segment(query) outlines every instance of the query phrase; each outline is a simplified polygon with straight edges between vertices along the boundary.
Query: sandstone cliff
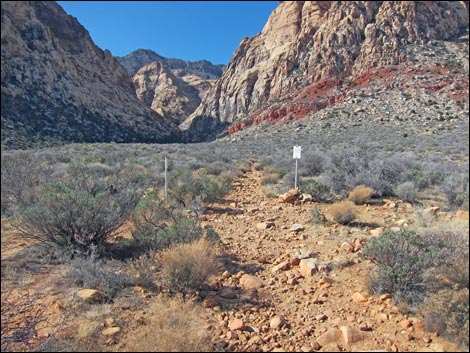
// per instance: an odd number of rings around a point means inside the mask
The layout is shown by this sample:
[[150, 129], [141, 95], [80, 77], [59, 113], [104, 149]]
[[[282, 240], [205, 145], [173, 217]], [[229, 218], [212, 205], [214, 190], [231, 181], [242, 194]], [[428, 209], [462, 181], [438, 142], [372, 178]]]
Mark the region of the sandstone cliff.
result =
[[164, 117], [170, 119], [175, 119], [179, 124], [190, 115], [197, 107], [201, 101], [198, 89], [188, 84], [182, 79], [177, 77], [167, 68], [160, 62], [154, 62], [141, 68], [134, 76], [133, 80], [138, 98], [155, 111]]
[[173, 122], [166, 120], [137, 100], [130, 76], [109, 51], [103, 51], [94, 44], [88, 33], [76, 19], [66, 14], [61, 7], [54, 2], [40, 2], [6, 1], [1, 3], [1, 68], [2, 90], [1, 101], [2, 109], [1, 118], [2, 144], [8, 148], [27, 147], [37, 143], [65, 141], [70, 142], [158, 142], [173, 141], [179, 138], [178, 129]]
[[383, 67], [401, 73], [413, 60], [413, 53], [408, 49], [414, 45], [423, 45], [433, 40], [452, 41], [468, 29], [468, 12], [463, 2], [439, 1], [307, 1], [289, 2], [280, 2], [260, 34], [252, 38], [245, 38], [233, 55], [222, 77], [208, 93], [199, 107], [180, 127], [186, 130], [186, 140], [191, 141], [215, 138], [230, 125], [229, 131], [234, 131], [265, 119], [276, 121], [290, 114], [295, 118], [299, 118], [342, 100], [344, 90], [358, 84], [357, 79], [367, 80], [367, 75], [374, 74]]
[[214, 65], [208, 61], [204, 60], [193, 62], [186, 61], [179, 59], [165, 58], [150, 50], [139, 49], [123, 57], [117, 57], [118, 61], [125, 67], [132, 76], [137, 96], [148, 106], [165, 117], [172, 119], [179, 124], [191, 115], [200, 104], [202, 99], [215, 82], [222, 74], [224, 65]]

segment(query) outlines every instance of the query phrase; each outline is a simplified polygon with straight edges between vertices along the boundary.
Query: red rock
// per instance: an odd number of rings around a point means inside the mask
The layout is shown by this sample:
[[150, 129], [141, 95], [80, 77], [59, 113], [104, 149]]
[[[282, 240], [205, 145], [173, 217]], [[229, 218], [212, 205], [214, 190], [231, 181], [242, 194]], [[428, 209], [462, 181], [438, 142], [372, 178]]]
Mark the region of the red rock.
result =
[[406, 329], [412, 326], [412, 322], [411, 321], [406, 319], [406, 320], [401, 321], [399, 324], [399, 325], [405, 329]]

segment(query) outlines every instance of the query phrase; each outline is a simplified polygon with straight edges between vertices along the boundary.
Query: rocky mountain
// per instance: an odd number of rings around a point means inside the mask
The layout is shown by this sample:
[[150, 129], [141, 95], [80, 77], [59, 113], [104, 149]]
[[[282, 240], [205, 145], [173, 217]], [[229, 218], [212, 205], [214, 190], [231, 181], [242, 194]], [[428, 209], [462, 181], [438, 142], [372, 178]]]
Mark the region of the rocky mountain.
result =
[[223, 74], [224, 65], [215, 65], [206, 60], [201, 60], [193, 62], [172, 58], [166, 58], [158, 54], [151, 50], [139, 49], [123, 57], [117, 57], [117, 60], [127, 69], [131, 76], [135, 75], [141, 68], [151, 63], [156, 61], [160, 62], [170, 70], [178, 70], [178, 77], [184, 76], [184, 73], [196, 75], [204, 79], [217, 79]]
[[138, 98], [155, 111], [164, 117], [170, 119], [174, 119], [179, 123], [186, 119], [197, 107], [201, 103], [200, 91], [180, 78], [175, 76], [172, 71], [162, 64], [161, 62], [157, 61], [142, 67], [134, 76], [133, 80]]
[[86, 29], [74, 17], [68, 16], [56, 2], [25, 1], [2, 1], [1, 6], [1, 117], [2, 145], [8, 148], [26, 147], [47, 142], [169, 142], [179, 139], [178, 127], [171, 121], [154, 112], [137, 99], [130, 76], [122, 65], [107, 51], [103, 51], [95, 45]]
[[138, 98], [155, 111], [167, 118], [174, 119], [178, 124], [190, 116], [199, 105], [202, 99], [215, 82], [222, 74], [224, 65], [214, 65], [208, 61], [204, 60], [193, 62], [186, 61], [179, 59], [165, 58], [150, 50], [139, 49], [123, 57], [117, 57], [118, 61], [125, 67], [133, 78], [134, 85]]
[[236, 50], [222, 76], [208, 93], [199, 107], [180, 127], [184, 130], [186, 141], [195, 141], [213, 139], [227, 133], [232, 133], [264, 121], [275, 122], [302, 118], [344, 101], [346, 97], [383, 92], [390, 89], [399, 90], [412, 96], [419, 91], [431, 95], [445, 95], [450, 99], [464, 102], [468, 100], [468, 2], [433, 1], [281, 1], [269, 18], [261, 33], [252, 38], [245, 38]]

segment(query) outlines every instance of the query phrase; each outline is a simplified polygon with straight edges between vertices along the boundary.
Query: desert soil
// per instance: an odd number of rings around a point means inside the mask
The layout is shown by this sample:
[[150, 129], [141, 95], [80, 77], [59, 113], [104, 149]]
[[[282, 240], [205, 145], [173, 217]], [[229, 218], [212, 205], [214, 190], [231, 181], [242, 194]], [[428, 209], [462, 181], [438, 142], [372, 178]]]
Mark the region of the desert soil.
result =
[[[285, 203], [276, 198], [269, 198], [262, 193], [260, 183], [261, 171], [252, 171], [235, 180], [234, 186], [221, 203], [209, 204], [203, 217], [203, 226], [213, 227], [220, 236], [224, 249], [224, 272], [212, 279], [210, 290], [199, 293], [199, 299], [207, 314], [207, 325], [204, 329], [209, 330], [218, 348], [230, 351], [458, 351], [459, 347], [434, 333], [424, 331], [422, 317], [419, 312], [405, 313], [391, 295], [375, 295], [367, 291], [368, 276], [372, 264], [360, 258], [359, 253], [366, 241], [382, 229], [412, 227], [417, 220], [411, 205], [400, 201], [389, 201], [359, 206], [357, 220], [349, 226], [342, 226], [330, 221], [329, 208], [331, 204], [312, 202]], [[24, 279], [15, 282], [5, 281], [13, 264], [18, 268], [18, 261], [24, 261], [25, 266], [30, 259], [20, 260], [17, 255], [29, 244], [17, 237], [6, 221], [2, 221], [2, 327], [4, 322], [3, 294], [13, 290], [11, 299], [19, 299], [27, 288], [32, 295], [37, 294], [46, 309], [45, 315], [50, 326], [39, 329], [39, 338], [43, 339], [54, 332], [54, 325], [60, 325], [77, 289], [71, 289], [66, 294], [58, 290], [53, 279], [61, 268], [53, 267], [25, 272]], [[118, 325], [121, 330], [112, 337], [99, 337], [98, 344], [103, 351], [118, 351], [127, 350], [126, 341], [145, 319], [146, 312], [140, 308], [134, 312], [132, 306], [125, 307], [114, 302], [101, 311], [114, 318], [112, 326]], [[76, 312], [65, 316], [65, 330], [74, 335], [83, 316]], [[317, 208], [325, 217], [323, 223], [313, 223], [312, 208]], [[155, 295], [142, 291], [143, 297], [150, 302]], [[301, 265], [311, 262], [317, 264], [308, 270]], [[294, 224], [302, 225], [299, 230], [292, 230]], [[98, 324], [104, 328], [109, 321]], [[300, 263], [301, 258], [309, 258], [317, 260], [304, 260]], [[31, 310], [24, 315], [32, 315]]]

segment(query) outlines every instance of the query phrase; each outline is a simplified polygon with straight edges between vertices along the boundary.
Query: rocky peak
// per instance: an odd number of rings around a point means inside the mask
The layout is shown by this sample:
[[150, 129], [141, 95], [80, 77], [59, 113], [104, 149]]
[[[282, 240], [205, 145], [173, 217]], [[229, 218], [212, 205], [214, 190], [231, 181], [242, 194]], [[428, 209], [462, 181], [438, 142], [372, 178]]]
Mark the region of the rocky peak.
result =
[[76, 19], [66, 14], [61, 7], [54, 2], [30, 1], [6, 1], [1, 3], [1, 12], [2, 142], [6, 147], [24, 147], [47, 141], [94, 142], [171, 141], [178, 137], [178, 131], [173, 122], [166, 120], [142, 104], [136, 97], [130, 76], [109, 51], [103, 51], [94, 44], [89, 34]]
[[163, 57], [151, 50], [140, 49], [118, 59], [133, 77], [137, 97], [154, 110], [164, 116], [172, 119], [179, 124], [191, 115], [200, 104], [202, 99], [218, 78], [222, 75], [224, 65], [214, 65], [206, 60], [191, 62], [183, 60]]
[[180, 123], [190, 115], [194, 111], [201, 101], [198, 90], [182, 79], [174, 75], [172, 71], [160, 62], [156, 61], [149, 64], [143, 67], [134, 75], [133, 80], [137, 96], [143, 102], [165, 118], [172, 119]]
[[193, 62], [182, 60], [183, 59], [167, 58], [163, 57], [151, 50], [145, 49], [139, 49], [123, 57], [117, 57], [118, 61], [127, 69], [131, 76], [135, 75], [141, 68], [155, 61], [160, 62], [171, 70], [177, 70], [183, 74], [191, 74], [199, 76], [203, 79], [216, 79], [221, 76], [225, 65], [215, 65], [206, 60], [201, 60]]
[[[341, 94], [321, 101], [318, 96], [337, 89], [342, 82], [352, 81], [358, 77], [378, 68], [397, 66], [405, 67], [413, 60], [407, 48], [413, 45], [421, 45], [433, 40], [451, 40], [468, 30], [468, 12], [462, 2], [442, 1], [438, 2], [422, 1], [298, 1], [292, 2], [281, 2], [271, 15], [261, 33], [252, 38], [245, 38], [233, 55], [223, 75], [209, 92], [199, 107], [181, 126], [187, 133], [187, 138], [191, 141], [215, 137], [228, 126], [234, 124], [249, 125], [269, 108], [281, 101], [292, 105], [295, 93], [314, 85], [315, 98], [304, 99], [300, 108], [304, 115], [311, 111], [315, 111], [340, 99]], [[279, 115], [284, 116], [288, 108]]]

